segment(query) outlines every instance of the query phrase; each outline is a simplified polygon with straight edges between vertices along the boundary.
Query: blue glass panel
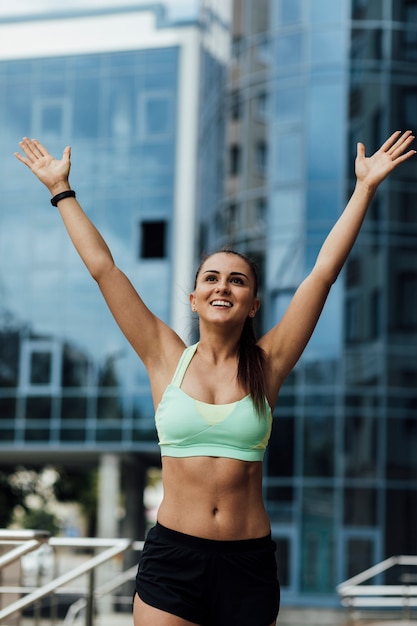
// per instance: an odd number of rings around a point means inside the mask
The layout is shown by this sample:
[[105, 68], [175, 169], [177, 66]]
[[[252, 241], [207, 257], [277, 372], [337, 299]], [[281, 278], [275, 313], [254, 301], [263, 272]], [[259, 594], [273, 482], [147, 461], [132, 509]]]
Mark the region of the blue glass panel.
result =
[[276, 59], [277, 65], [280, 69], [294, 66], [300, 64], [304, 61], [305, 53], [304, 48], [305, 40], [302, 33], [293, 33], [295, 34], [283, 35], [278, 38], [276, 42]]
[[305, 91], [304, 87], [287, 85], [282, 82], [278, 82], [275, 98], [276, 102], [276, 121], [279, 123], [285, 123], [297, 120], [302, 120], [303, 116], [305, 113]]
[[99, 106], [101, 94], [99, 79], [89, 77], [84, 79], [78, 78], [74, 81], [73, 108], [73, 133], [75, 138], [95, 138], [98, 136], [99, 124]]
[[298, 23], [302, 21], [303, 0], [282, 0], [279, 2], [274, 2], [272, 6], [276, 5], [277, 17], [277, 23], [281, 25], [285, 25], [294, 24]]
[[336, 180], [342, 175], [343, 157], [343, 147], [342, 143], [343, 135], [340, 131], [344, 127], [345, 96], [340, 77], [334, 76], [332, 83], [312, 83], [308, 104], [309, 108], [307, 125], [309, 136], [307, 143], [308, 149], [308, 175], [313, 179], [331, 179]]
[[346, 11], [346, 5], [345, 0], [312, 0], [309, 3], [311, 11], [311, 16], [312, 22], [316, 24], [319, 23], [333, 24], [344, 20]]
[[339, 29], [337, 30], [333, 30], [313, 31], [311, 37], [311, 58], [313, 63], [334, 64], [343, 62], [346, 54], [346, 48], [343, 30]]

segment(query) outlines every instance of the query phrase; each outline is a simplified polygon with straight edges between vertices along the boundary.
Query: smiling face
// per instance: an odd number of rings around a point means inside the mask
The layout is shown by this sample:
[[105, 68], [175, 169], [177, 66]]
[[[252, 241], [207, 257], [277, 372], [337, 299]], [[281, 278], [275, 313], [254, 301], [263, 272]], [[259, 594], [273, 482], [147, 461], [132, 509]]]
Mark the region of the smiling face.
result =
[[197, 274], [195, 288], [190, 297], [192, 309], [198, 313], [201, 319], [205, 319], [213, 321], [232, 321], [243, 324], [247, 317], [254, 317], [259, 307], [259, 300], [256, 296], [256, 277], [251, 266], [243, 257], [231, 252], [219, 252], [208, 257], [201, 266]]

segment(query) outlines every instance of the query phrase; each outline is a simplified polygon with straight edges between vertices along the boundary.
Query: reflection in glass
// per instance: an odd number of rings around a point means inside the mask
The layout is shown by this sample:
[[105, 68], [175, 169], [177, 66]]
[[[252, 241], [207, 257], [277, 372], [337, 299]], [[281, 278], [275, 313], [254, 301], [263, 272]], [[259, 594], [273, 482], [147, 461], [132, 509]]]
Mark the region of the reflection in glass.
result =
[[305, 111], [305, 89], [301, 86], [288, 86], [282, 82], [277, 82], [276, 103], [276, 121], [279, 123], [285, 123], [303, 119], [302, 118]]
[[295, 470], [294, 461], [294, 418], [290, 417], [280, 416], [274, 423], [268, 448], [267, 463], [269, 476], [292, 476]]
[[[407, 489], [397, 487], [386, 490], [385, 520], [385, 554], [390, 555], [417, 554], [417, 492], [414, 484]], [[389, 571], [386, 584], [399, 584], [398, 579], [392, 580], [395, 572]]]
[[[377, 476], [378, 460], [378, 450], [377, 433], [380, 434], [381, 430], [377, 428], [378, 418], [377, 414], [371, 415], [366, 415], [370, 411], [366, 407], [364, 401], [364, 406], [356, 410], [357, 413], [365, 413], [365, 415], [360, 415], [353, 417], [346, 417], [345, 423], [344, 442], [344, 472], [347, 477], [355, 477], [368, 478]], [[366, 398], [360, 398], [361, 403]]]
[[389, 418], [387, 421], [387, 447], [385, 452], [387, 459], [387, 478], [390, 479], [415, 481], [417, 478], [417, 422], [414, 415], [407, 418]]
[[26, 418], [30, 420], [47, 420], [51, 418], [52, 400], [51, 396], [29, 396], [26, 400]]
[[296, 34], [284, 35], [279, 37], [276, 44], [277, 62], [277, 67], [282, 70], [288, 68], [288, 66], [293, 67], [294, 65], [298, 65], [304, 62], [304, 36], [300, 33], [294, 33]]
[[346, 552], [347, 563], [346, 564], [346, 571], [345, 575], [346, 579], [356, 575], [375, 564], [374, 551], [374, 543], [372, 539], [357, 537], [351, 537], [347, 539]]
[[63, 395], [61, 399], [61, 416], [63, 420], [80, 419], [86, 419], [87, 415], [87, 398], [82, 396], [75, 397]]
[[304, 452], [303, 456], [304, 466], [304, 476], [316, 476], [331, 477], [334, 472], [334, 452], [335, 448], [334, 433], [334, 417], [325, 415], [322, 406], [315, 413], [307, 415], [304, 420]]
[[52, 356], [51, 352], [41, 352], [33, 351], [30, 355], [30, 384], [36, 385], [39, 384], [47, 385], [51, 383], [52, 360]]
[[317, 64], [339, 64], [343, 62], [345, 55], [343, 31], [340, 29], [335, 30], [325, 30], [312, 33], [311, 48], [311, 62]]
[[334, 570], [335, 564], [334, 554], [335, 548], [334, 525], [334, 493], [332, 489], [311, 487], [303, 489], [302, 518], [301, 558], [300, 568], [301, 574], [301, 585], [303, 591], [321, 593], [333, 593], [335, 584], [335, 574]]
[[291, 558], [291, 543], [289, 538], [285, 537], [273, 537], [277, 545], [277, 551], [276, 553], [277, 557], [278, 575], [280, 584], [282, 588], [288, 587], [290, 584], [290, 574], [292, 561]]
[[344, 492], [344, 518], [343, 522], [345, 526], [366, 527], [371, 527], [376, 525], [377, 521], [377, 493], [376, 489], [368, 488], [346, 488]]
[[281, 2], [272, 4], [277, 5], [278, 20], [278, 24], [283, 25], [295, 24], [301, 22], [302, 18], [302, 4], [301, 0], [281, 0]]

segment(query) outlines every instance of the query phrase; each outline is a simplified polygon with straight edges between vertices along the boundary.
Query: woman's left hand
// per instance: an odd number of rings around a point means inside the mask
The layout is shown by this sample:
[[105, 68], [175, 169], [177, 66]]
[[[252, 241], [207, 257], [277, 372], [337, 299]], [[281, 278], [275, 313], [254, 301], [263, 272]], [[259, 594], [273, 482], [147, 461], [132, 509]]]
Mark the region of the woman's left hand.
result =
[[357, 146], [357, 156], [355, 162], [355, 171], [358, 182], [366, 184], [370, 189], [374, 189], [401, 163], [405, 161], [415, 154], [415, 150], [407, 150], [415, 138], [411, 130], [403, 132], [399, 131], [394, 132], [372, 156], [368, 157], [365, 156], [365, 145], [359, 142]]

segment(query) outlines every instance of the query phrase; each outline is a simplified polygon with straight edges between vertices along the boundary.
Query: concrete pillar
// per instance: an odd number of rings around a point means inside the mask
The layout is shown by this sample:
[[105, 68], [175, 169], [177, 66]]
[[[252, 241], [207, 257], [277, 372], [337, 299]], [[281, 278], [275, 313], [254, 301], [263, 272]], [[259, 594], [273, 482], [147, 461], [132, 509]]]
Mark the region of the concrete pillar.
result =
[[[100, 457], [99, 466], [98, 489], [97, 537], [108, 538], [119, 538], [120, 485], [120, 458], [115, 454], [104, 454]], [[114, 561], [110, 561], [98, 568], [95, 574], [95, 586], [98, 587], [106, 582], [115, 576], [119, 568]], [[107, 615], [112, 614], [113, 608], [113, 599], [110, 595], [99, 599], [96, 607], [98, 614]]]
[[120, 458], [115, 454], [103, 454], [100, 458], [99, 469], [98, 492], [97, 537], [114, 538], [119, 536], [119, 518], [120, 496]]

